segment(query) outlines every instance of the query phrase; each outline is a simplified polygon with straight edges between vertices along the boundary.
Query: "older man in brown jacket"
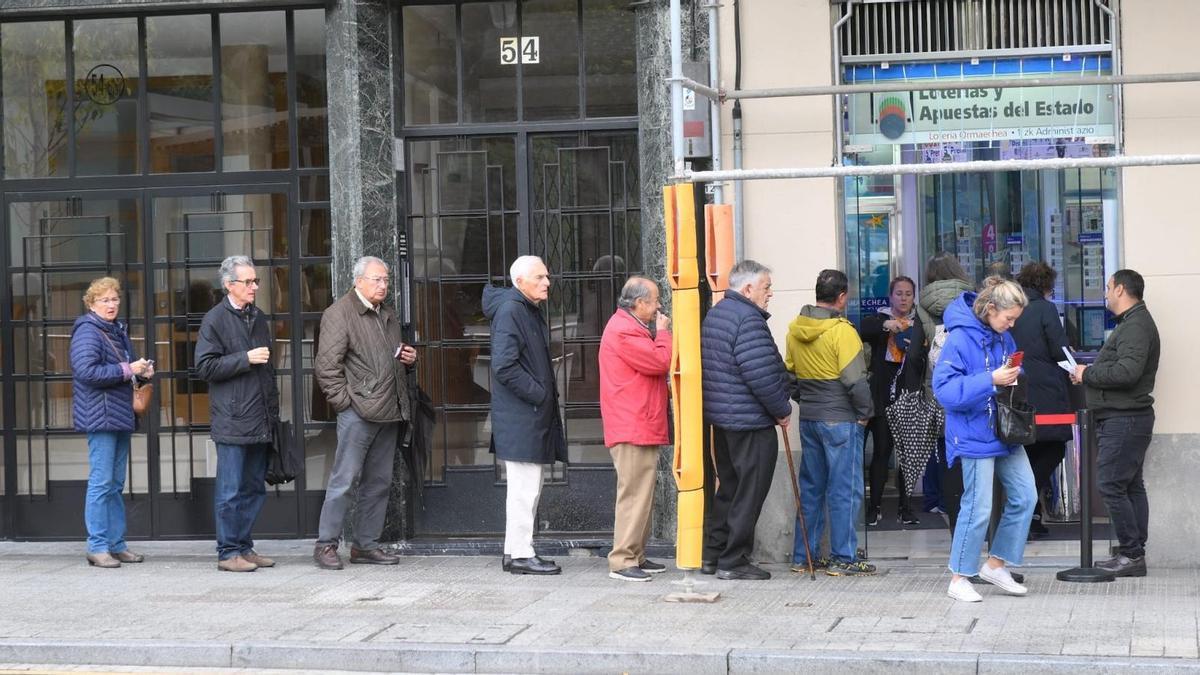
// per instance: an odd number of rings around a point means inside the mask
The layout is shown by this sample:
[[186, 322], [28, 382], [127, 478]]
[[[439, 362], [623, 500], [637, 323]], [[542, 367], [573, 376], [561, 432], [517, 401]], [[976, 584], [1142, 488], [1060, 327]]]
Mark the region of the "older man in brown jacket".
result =
[[314, 561], [322, 569], [343, 569], [342, 561], [337, 551], [354, 481], [359, 479], [352, 532], [350, 563], [391, 565], [399, 560], [378, 547], [393, 475], [393, 468], [400, 423], [411, 418], [406, 380], [407, 368], [416, 362], [416, 349], [402, 343], [399, 323], [393, 311], [384, 305], [390, 280], [388, 265], [378, 258], [367, 256], [356, 261], [353, 269], [354, 287], [325, 311], [321, 323], [321, 338], [315, 361], [316, 380], [337, 413], [338, 444], [320, 518]]

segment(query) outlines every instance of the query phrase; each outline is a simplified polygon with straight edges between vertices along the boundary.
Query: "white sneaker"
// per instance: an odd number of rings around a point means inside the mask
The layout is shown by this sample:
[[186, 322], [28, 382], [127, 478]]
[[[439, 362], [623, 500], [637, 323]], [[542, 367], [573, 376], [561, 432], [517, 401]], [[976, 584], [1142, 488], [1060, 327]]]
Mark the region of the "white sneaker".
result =
[[974, 590], [970, 581], [965, 577], [961, 577], [951, 581], [947, 593], [948, 596], [956, 600], [964, 602], [981, 602], [982, 596]]
[[992, 584], [1013, 595], [1026, 595], [1028, 590], [1025, 586], [1016, 582], [1004, 566], [993, 568], [986, 564], [981, 567], [979, 574], [980, 578]]

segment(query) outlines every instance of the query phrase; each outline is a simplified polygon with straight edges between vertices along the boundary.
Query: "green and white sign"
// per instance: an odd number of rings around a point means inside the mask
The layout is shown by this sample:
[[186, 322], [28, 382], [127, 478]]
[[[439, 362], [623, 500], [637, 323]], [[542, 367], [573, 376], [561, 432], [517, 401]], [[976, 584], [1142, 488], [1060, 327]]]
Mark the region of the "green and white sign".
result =
[[[1108, 74], [1106, 70], [1072, 67], [1068, 70], [1049, 58], [1015, 62], [1022, 66], [1019, 72], [1012, 72], [1014, 62], [992, 62], [984, 66], [964, 64], [927, 64], [922, 66], [858, 67], [847, 73], [847, 81], [911, 81], [914, 89], [906, 92], [854, 94], [849, 97], [849, 131], [846, 141], [852, 146], [1068, 138], [1081, 138], [1090, 143], [1113, 143], [1114, 134], [1113, 85], [1018, 88], [990, 87], [987, 81], [1012, 77], [1047, 78]], [[962, 89], [940, 90], [921, 89], [920, 82], [945, 81], [952, 78], [963, 82]], [[1035, 67], [1050, 64], [1050, 68]]]

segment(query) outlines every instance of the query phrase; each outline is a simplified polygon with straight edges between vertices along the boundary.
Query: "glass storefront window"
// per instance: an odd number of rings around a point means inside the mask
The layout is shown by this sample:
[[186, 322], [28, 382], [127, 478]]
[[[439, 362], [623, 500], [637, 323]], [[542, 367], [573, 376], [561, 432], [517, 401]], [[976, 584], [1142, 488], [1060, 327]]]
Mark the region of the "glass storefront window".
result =
[[283, 12], [222, 13], [220, 20], [221, 99], [223, 142], [223, 167], [225, 171], [240, 171], [288, 168], [290, 163], [287, 88], [287, 65], [286, 32]]
[[462, 87], [462, 123], [515, 121], [517, 117], [516, 65], [501, 65], [498, 54], [499, 38], [519, 35], [516, 2], [468, 3], [462, 6], [462, 52], [463, 64]]
[[635, 48], [636, 40], [634, 22], [626, 0], [586, 0], [583, 4], [583, 19], [582, 32], [584, 48], [586, 100], [586, 117], [637, 116], [636, 52]]
[[140, 75], [138, 48], [138, 20], [133, 17], [79, 21], [74, 23], [74, 52], [76, 160], [76, 174], [82, 176], [132, 174], [140, 171], [138, 146], [139, 128], [138, 82]]
[[325, 11], [320, 9], [294, 11], [294, 44], [296, 75], [296, 86], [298, 165], [302, 168], [328, 166], [328, 145], [327, 84], [325, 38]]
[[451, 124], [457, 122], [458, 94], [455, 6], [451, 5], [407, 6], [402, 11], [404, 50], [405, 123], [409, 125], [438, 124]]
[[61, 22], [37, 22], [33, 23], [10, 23], [0, 26], [0, 85], [2, 92], [3, 118], [4, 178], [29, 178], [65, 175], [69, 168], [66, 161], [67, 115], [65, 24]]
[[210, 15], [150, 17], [146, 19], [147, 96], [149, 111], [150, 133], [150, 169], [152, 173], [172, 173], [214, 171], [214, 128], [212, 58], [212, 19]]

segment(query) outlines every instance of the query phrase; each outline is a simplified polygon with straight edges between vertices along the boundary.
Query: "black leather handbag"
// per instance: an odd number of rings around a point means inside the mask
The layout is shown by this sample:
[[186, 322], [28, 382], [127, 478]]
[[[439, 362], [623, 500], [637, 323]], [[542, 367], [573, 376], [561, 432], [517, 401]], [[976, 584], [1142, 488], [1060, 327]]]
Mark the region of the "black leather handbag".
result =
[[1029, 445], [1037, 442], [1037, 427], [1035, 417], [1035, 411], [1026, 401], [1017, 399], [1015, 395], [1017, 386], [1010, 386], [1008, 400], [1004, 401], [1001, 396], [994, 397], [996, 405], [995, 430], [997, 438], [1002, 442], [1008, 445]]

